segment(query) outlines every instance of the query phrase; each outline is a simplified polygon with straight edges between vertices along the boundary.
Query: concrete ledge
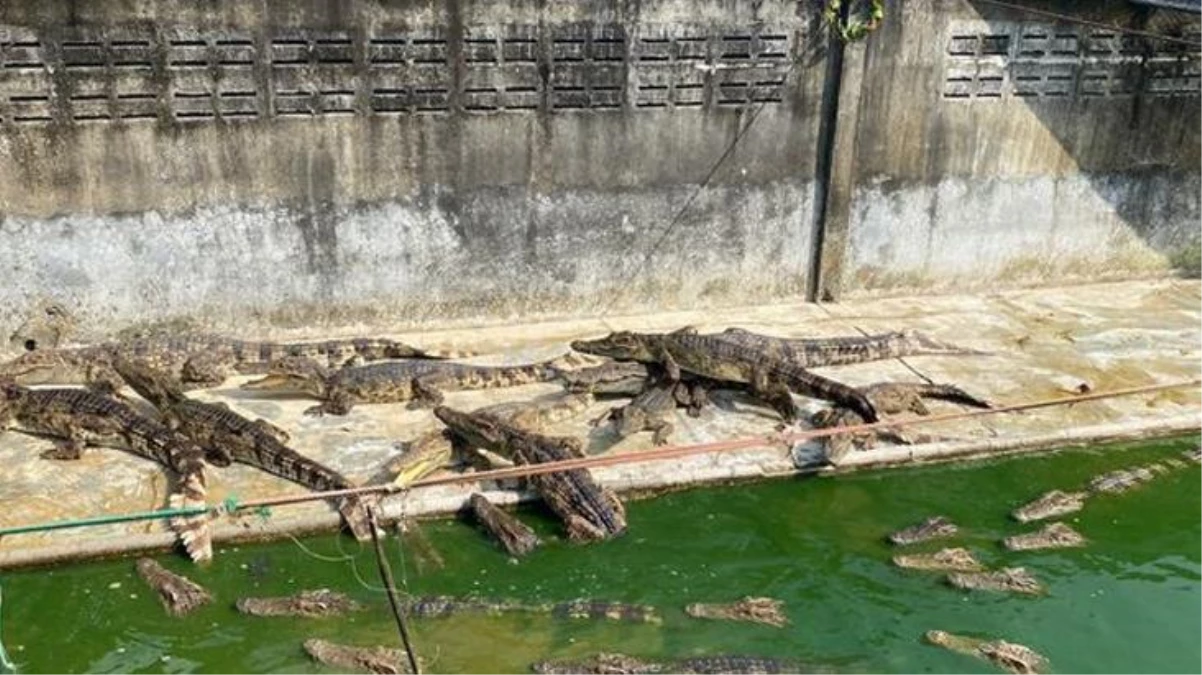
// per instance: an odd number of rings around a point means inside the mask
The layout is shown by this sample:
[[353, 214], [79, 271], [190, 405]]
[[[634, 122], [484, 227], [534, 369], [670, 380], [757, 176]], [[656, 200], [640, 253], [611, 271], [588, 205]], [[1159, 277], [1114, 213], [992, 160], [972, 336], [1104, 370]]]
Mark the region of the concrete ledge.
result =
[[[934, 381], [954, 383], [1001, 406], [1057, 398], [1086, 386], [1097, 392], [1193, 380], [1202, 368], [1202, 284], [1181, 280], [1108, 284], [975, 296], [878, 300], [834, 305], [780, 305], [707, 313], [699, 312], [423, 334], [414, 343], [492, 352], [478, 362], [521, 362], [563, 354], [567, 340], [625, 328], [660, 330], [693, 324], [706, 331], [736, 325], [771, 334], [820, 336], [913, 328], [943, 340], [990, 352], [990, 356], [928, 357], [823, 369], [822, 373], [856, 386], [883, 380], [915, 381], [918, 373]], [[851, 453], [836, 469], [812, 466], [817, 444], [752, 449], [594, 468], [599, 482], [624, 493], [645, 493], [697, 485], [810, 473], [822, 474], [991, 457], [1084, 444], [1197, 433], [1202, 425], [1202, 392], [1194, 387], [932, 424], [920, 428], [940, 440], [924, 444]], [[0, 436], [1, 527], [161, 508], [165, 499], [165, 476], [159, 466], [120, 451], [92, 450], [76, 463], [50, 462], [37, 457], [47, 441], [9, 432]], [[364, 482], [399, 451], [398, 444], [438, 426], [430, 413], [391, 405], [359, 406], [346, 417], [308, 418], [301, 413], [312, 401], [253, 397], [232, 384], [197, 394], [198, 398], [223, 401], [242, 414], [267, 419], [293, 434], [293, 448]], [[174, 540], [161, 521], [7, 536], [0, 540], [0, 569], [170, 548]], [[338, 515], [324, 501], [275, 508], [269, 520], [250, 515], [213, 522], [213, 541], [225, 544], [337, 529]], [[768, 435], [778, 422], [775, 415], [743, 398], [722, 396], [725, 406], [710, 408], [699, 419], [676, 414], [676, 446]], [[305, 489], [242, 465], [210, 472], [210, 503], [232, 496], [242, 501], [306, 493]], [[383, 508], [386, 518], [442, 516], [460, 510], [474, 488], [444, 484], [386, 498]], [[602, 402], [547, 431], [586, 439], [589, 453], [637, 454], [652, 448], [648, 433], [620, 440], [585, 423], [616, 403]], [[559, 388], [548, 384], [478, 392], [448, 392], [448, 404], [463, 409], [556, 393]], [[532, 495], [492, 489], [488, 496], [503, 505], [530, 499]], [[811, 411], [822, 404], [798, 398]]]

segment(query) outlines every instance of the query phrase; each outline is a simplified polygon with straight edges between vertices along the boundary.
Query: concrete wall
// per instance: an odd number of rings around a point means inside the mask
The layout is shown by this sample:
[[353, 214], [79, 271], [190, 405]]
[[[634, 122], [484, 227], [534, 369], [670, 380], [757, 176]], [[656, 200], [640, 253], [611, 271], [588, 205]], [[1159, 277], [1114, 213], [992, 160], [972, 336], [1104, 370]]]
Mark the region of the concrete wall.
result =
[[1005, 10], [977, 0], [908, 0], [865, 45], [847, 50], [840, 106], [851, 129], [840, 128], [834, 194], [828, 216], [823, 283], [827, 294], [897, 293], [909, 290], [969, 290], [1078, 279], [1120, 278], [1162, 272], [1175, 265], [1197, 269], [1200, 224], [1200, 167], [1199, 32], [1196, 15], [1153, 10], [1122, 2], [1043, 2], [1041, 9], [1178, 37], [1193, 44], [1162, 42]]
[[[803, 293], [812, 248], [814, 173], [825, 43], [811, 16], [786, 1], [502, 2], [151, 1], [82, 3], [5, 3], [0, 10], [0, 218], [0, 243], [8, 282], [0, 287], [0, 329], [16, 323], [42, 296], [56, 297], [98, 329], [183, 316], [226, 328], [383, 322], [412, 325], [756, 301]], [[669, 233], [665, 229], [757, 109], [758, 120]]]
[[[7, 334], [44, 298], [57, 299], [96, 331], [180, 318], [239, 333], [359, 323], [416, 326], [750, 303], [806, 296], [820, 264], [824, 294], [963, 288], [1158, 273], [1197, 250], [1199, 207], [1199, 63], [1167, 48], [1018, 16], [968, 0], [910, 0], [892, 3], [881, 30], [845, 51], [840, 79], [814, 3], [761, 0], [422, 1], [334, 2], [325, 0], [47, 1], [0, 4], [0, 241], [6, 283], [0, 285], [0, 330]], [[1118, 1], [1089, 5], [1100, 20], [1196, 34], [1196, 26]], [[710, 170], [754, 118], [750, 128], [711, 177]], [[1079, 14], [1081, 2], [1045, 5]]]

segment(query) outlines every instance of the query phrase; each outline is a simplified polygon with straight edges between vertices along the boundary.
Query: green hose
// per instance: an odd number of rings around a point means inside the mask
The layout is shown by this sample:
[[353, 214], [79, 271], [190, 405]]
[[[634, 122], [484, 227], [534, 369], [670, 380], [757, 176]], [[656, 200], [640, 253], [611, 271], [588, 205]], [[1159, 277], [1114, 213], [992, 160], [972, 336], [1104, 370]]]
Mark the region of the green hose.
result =
[[[0, 674], [18, 673], [16, 667], [9, 657], [4, 647], [2, 639], [0, 639]], [[0, 589], [0, 607], [2, 607], [2, 589]]]
[[7, 535], [91, 526], [125, 522], [164, 519], [182, 516], [202, 515], [211, 511], [210, 507], [204, 506], [167, 509], [146, 512], [139, 512], [79, 519], [71, 519], [39, 524], [0, 528], [0, 537]]

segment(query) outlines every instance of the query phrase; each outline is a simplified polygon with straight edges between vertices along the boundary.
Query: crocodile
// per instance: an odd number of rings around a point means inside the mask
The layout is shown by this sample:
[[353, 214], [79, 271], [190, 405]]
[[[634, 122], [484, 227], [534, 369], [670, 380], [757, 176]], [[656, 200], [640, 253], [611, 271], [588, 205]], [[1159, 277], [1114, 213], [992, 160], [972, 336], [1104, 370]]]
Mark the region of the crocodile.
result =
[[320, 617], [337, 616], [350, 612], [363, 610], [363, 606], [344, 594], [327, 589], [304, 590], [294, 595], [285, 597], [249, 598], [241, 598], [236, 601], [236, 609], [243, 614], [262, 617], [276, 617], [283, 616], [315, 618]]
[[782, 601], [773, 598], [748, 596], [734, 603], [720, 604], [692, 603], [685, 607], [686, 614], [695, 618], [733, 620], [760, 623], [782, 628], [789, 623], [784, 611]]
[[927, 632], [923, 637], [928, 643], [986, 660], [1009, 672], [1022, 675], [1048, 672], [1049, 664], [1044, 657], [1024, 645], [998, 640], [988, 640], [947, 633], [943, 631], [933, 630]]
[[1039, 531], [1007, 537], [1003, 540], [1003, 545], [1009, 550], [1013, 551], [1078, 547], [1086, 545], [1087, 541], [1082, 535], [1064, 523], [1056, 522], [1047, 525]]
[[1145, 482], [1151, 480], [1154, 476], [1152, 472], [1142, 467], [1136, 467], [1132, 469], [1119, 469], [1099, 475], [1090, 480], [1088, 484], [1088, 490], [1093, 493], [1121, 493], [1134, 488]]
[[942, 342], [914, 330], [895, 331], [871, 335], [824, 338], [784, 338], [759, 334], [739, 328], [729, 328], [722, 332], [708, 335], [736, 344], [754, 349], [766, 355], [802, 368], [853, 364], [919, 355], [988, 355], [988, 352], [973, 350]]
[[[205, 506], [207, 487], [203, 449], [185, 436], [146, 416], [124, 403], [87, 390], [61, 388], [31, 389], [9, 382], [0, 384], [0, 430], [11, 425], [18, 430], [54, 439], [57, 447], [42, 454], [49, 459], [80, 459], [86, 445], [114, 447], [162, 464], [175, 475], [168, 506], [175, 508], [197, 508]], [[167, 524], [177, 535], [191, 559], [197, 562], [207, 562], [213, 556], [207, 515], [172, 518]]]
[[[207, 403], [189, 399], [170, 375], [156, 371], [144, 364], [119, 358], [113, 361], [113, 367], [128, 385], [159, 410], [168, 426], [178, 430], [205, 449], [210, 461], [228, 464], [233, 461], [253, 466], [316, 491], [342, 490], [356, 487], [351, 481], [334, 470], [299, 453], [286, 445], [287, 434], [264, 420], [250, 420], [220, 403]], [[364, 541], [372, 536], [366, 508], [377, 498], [373, 495], [355, 496], [341, 497], [337, 506], [348, 527], [358, 540]]]
[[787, 422], [794, 422], [800, 414], [789, 392], [831, 399], [858, 412], [866, 419], [873, 422], [878, 420], [877, 410], [862, 393], [851, 387], [818, 375], [785, 361], [765, 355], [753, 348], [726, 341], [716, 337], [700, 335], [687, 328], [664, 334], [635, 333], [627, 331], [615, 332], [603, 338], [573, 341], [570, 346], [577, 351], [619, 360], [655, 364], [663, 368], [667, 382], [679, 382], [685, 372], [725, 382], [749, 385], [753, 394], [775, 408]]
[[687, 397], [690, 402], [692, 398], [688, 393], [688, 387], [684, 382], [655, 384], [646, 388], [626, 405], [613, 408], [602, 416], [592, 421], [593, 426], [606, 422], [611, 423], [611, 428], [619, 438], [624, 438], [644, 430], [653, 431], [652, 443], [657, 446], [666, 444], [674, 428], [665, 418]]
[[[588, 471], [583, 468], [531, 476], [529, 481], [554, 513], [563, 518], [569, 539], [576, 541], [609, 538], [623, 533], [626, 528], [625, 509], [612, 492], [597, 485]], [[468, 445], [511, 457], [520, 464], [534, 464], [583, 457], [583, 447], [579, 439], [547, 436], [521, 429], [494, 416], [461, 412], [445, 406], [438, 406], [433, 412], [456, 436]]]
[[533, 672], [552, 675], [561, 674], [600, 674], [611, 675], [661, 673], [700, 674], [758, 674], [818, 672], [812, 666], [791, 660], [768, 657], [739, 655], [725, 655], [689, 658], [664, 662], [647, 660], [622, 654], [610, 653], [600, 653], [583, 660], [566, 661], [550, 660], [537, 662], [531, 665]]
[[0, 366], [0, 378], [6, 377], [22, 384], [84, 384], [106, 393], [118, 390], [122, 380], [113, 368], [113, 359], [120, 358], [142, 363], [174, 375], [185, 390], [217, 386], [232, 374], [260, 374], [266, 372], [271, 364], [282, 358], [307, 358], [324, 361], [331, 367], [340, 367], [348, 363], [398, 358], [439, 359], [464, 356], [468, 353], [428, 352], [393, 340], [372, 338], [357, 338], [307, 343], [282, 343], [246, 341], [213, 334], [178, 334], [157, 333], [145, 337], [71, 348], [34, 349]]
[[971, 552], [963, 548], [946, 548], [933, 553], [920, 554], [897, 555], [892, 558], [893, 563], [899, 567], [913, 569], [933, 571], [944, 571], [975, 572], [984, 570], [984, 566], [975, 557]]
[[994, 571], [970, 572], [950, 572], [947, 577], [947, 582], [954, 587], [969, 590], [983, 590], [1005, 592], [1013, 592], [1031, 595], [1039, 595], [1046, 592], [1044, 586], [1024, 568], [1004, 568]]
[[935, 516], [925, 520], [921, 523], [900, 530], [889, 535], [888, 540], [895, 545], [908, 545], [939, 538], [954, 536], [958, 531], [958, 527], [944, 516]]
[[530, 528], [515, 517], [495, 505], [480, 493], [473, 493], [469, 499], [469, 508], [476, 520], [484, 526], [511, 556], [520, 557], [529, 553], [541, 544], [541, 540]]
[[525, 603], [511, 600], [478, 598], [474, 597], [460, 598], [448, 596], [426, 596], [410, 599], [403, 603], [406, 613], [418, 618], [438, 618], [466, 614], [478, 614], [497, 615], [507, 613], [528, 613], [549, 614], [558, 618], [608, 620], [642, 623], [660, 623], [661, 619], [654, 607], [628, 603], [594, 600], [578, 600], [556, 603]]
[[1011, 514], [1014, 519], [1020, 522], [1031, 522], [1065, 515], [1076, 512], [1082, 509], [1084, 505], [1084, 500], [1088, 497], [1088, 493], [1082, 492], [1066, 492], [1059, 490], [1051, 490], [1035, 500], [1016, 509]]
[[361, 670], [388, 675], [396, 675], [412, 672], [406, 652], [402, 649], [388, 648], [382, 646], [364, 647], [339, 644], [322, 639], [312, 638], [305, 640], [302, 644], [305, 651], [314, 660], [343, 672], [350, 670]]
[[512, 366], [483, 366], [419, 359], [396, 360], [331, 370], [308, 358], [288, 358], [275, 361], [264, 378], [243, 384], [242, 389], [296, 393], [315, 397], [322, 402], [304, 412], [308, 415], [345, 415], [358, 403], [388, 403], [407, 402], [411, 409], [430, 407], [443, 403], [442, 391], [486, 389], [550, 381], [559, 377], [561, 371], [554, 361]]
[[[984, 409], [992, 408], [992, 404], [969, 394], [958, 387], [945, 384], [923, 383], [882, 382], [862, 387], [861, 391], [880, 413], [895, 414], [910, 412], [924, 416], [931, 414], [923, 399], [941, 400]], [[825, 443], [827, 461], [835, 464], [850, 451], [853, 444], [864, 448], [873, 447], [876, 437], [888, 437], [893, 443], [908, 444], [915, 441], [928, 442], [929, 438], [913, 439], [894, 431], [878, 430], [834, 435], [827, 437]], [[866, 420], [857, 412], [847, 408], [832, 408], [820, 411], [812, 417], [812, 424], [817, 428], [833, 428], [863, 425]]]
[[182, 616], [211, 601], [212, 597], [211, 593], [191, 580], [167, 570], [155, 560], [148, 558], [140, 558], [135, 566], [139, 576], [158, 593], [161, 602], [168, 613], [174, 616]]
[[[380, 479], [405, 487], [439, 469], [452, 463], [455, 458], [454, 435], [445, 428], [424, 434], [407, 443], [404, 452], [392, 459], [385, 466]], [[529, 401], [494, 404], [472, 411], [493, 415], [520, 428], [537, 432], [544, 430], [547, 426], [581, 415], [594, 401], [592, 394], [585, 393], [565, 393]], [[468, 461], [475, 460], [475, 456], [468, 456]]]

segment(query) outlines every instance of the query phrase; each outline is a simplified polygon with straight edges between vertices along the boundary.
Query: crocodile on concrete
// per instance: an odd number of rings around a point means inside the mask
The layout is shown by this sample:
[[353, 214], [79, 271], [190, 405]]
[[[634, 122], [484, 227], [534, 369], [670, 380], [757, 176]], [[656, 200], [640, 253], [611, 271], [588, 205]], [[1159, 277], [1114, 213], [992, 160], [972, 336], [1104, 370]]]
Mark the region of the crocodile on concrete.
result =
[[[206, 506], [205, 452], [197, 443], [167, 426], [138, 412], [127, 404], [91, 391], [65, 388], [31, 389], [13, 383], [2, 383], [0, 387], [0, 430], [12, 426], [21, 431], [51, 438], [57, 446], [42, 456], [54, 459], [79, 459], [86, 445], [114, 447], [157, 462], [168, 468], [176, 476], [169, 503], [172, 508], [196, 508]], [[212, 551], [207, 514], [171, 519], [168, 523], [194, 561], [203, 562], [211, 559]]]
[[[573, 540], [606, 539], [620, 534], [626, 530], [625, 510], [613, 492], [599, 486], [585, 468], [530, 476], [530, 482], [552, 511], [563, 519], [569, 538]], [[433, 412], [459, 439], [471, 446], [485, 449], [513, 459], [520, 464], [535, 464], [576, 458], [584, 456], [580, 439], [548, 436], [524, 430], [493, 416], [459, 411], [440, 405]]]
[[919, 355], [986, 355], [989, 353], [965, 348], [936, 340], [914, 330], [889, 332], [872, 335], [823, 338], [784, 338], [759, 334], [739, 328], [730, 328], [710, 336], [753, 349], [766, 355], [802, 368], [853, 364]]
[[276, 617], [283, 616], [316, 618], [342, 615], [349, 612], [361, 611], [364, 607], [344, 594], [327, 589], [304, 590], [291, 596], [257, 598], [251, 597], [238, 599], [234, 605], [240, 614], [263, 617]]
[[[208, 458], [227, 464], [232, 461], [250, 465], [317, 491], [341, 490], [356, 487], [351, 481], [334, 470], [299, 453], [286, 445], [286, 434], [266, 421], [246, 419], [223, 404], [195, 401], [186, 396], [172, 377], [142, 364], [118, 358], [113, 363], [114, 368], [127, 384], [158, 409], [168, 425], [176, 429], [205, 449]], [[342, 497], [338, 502], [338, 509], [352, 533], [361, 541], [370, 538], [371, 532], [367, 512], [368, 505], [377, 498], [372, 495]]]
[[[923, 399], [941, 400], [984, 409], [993, 407], [990, 403], [976, 397], [953, 385], [929, 383], [882, 382], [860, 388], [862, 392], [882, 414], [895, 414], [910, 412], [924, 416], [931, 414]], [[912, 438], [900, 432], [888, 430], [876, 430], [832, 435], [825, 439], [826, 457], [829, 462], [836, 463], [846, 455], [854, 445], [864, 448], [872, 447], [878, 437], [886, 437], [894, 443], [909, 444], [913, 442], [928, 442], [928, 437]], [[833, 408], [820, 411], [811, 418], [815, 428], [833, 428], [865, 425], [865, 420], [857, 411], [847, 408]]]
[[215, 387], [233, 374], [257, 374], [266, 372], [271, 364], [283, 358], [306, 358], [324, 362], [330, 367], [340, 367], [348, 363], [398, 358], [437, 359], [464, 355], [460, 354], [427, 352], [394, 340], [371, 338], [357, 338], [306, 343], [285, 343], [246, 341], [213, 334], [155, 334], [147, 337], [69, 348], [34, 349], [0, 366], [0, 378], [7, 378], [22, 384], [85, 384], [110, 393], [120, 387], [121, 379], [112, 367], [113, 359], [120, 358], [141, 363], [173, 375], [184, 389]]
[[[446, 428], [427, 433], [405, 444], [405, 451], [386, 463], [379, 481], [392, 481], [403, 488], [441, 468], [453, 465], [456, 461], [456, 449], [453, 434]], [[528, 431], [540, 432], [550, 425], [580, 416], [594, 402], [593, 395], [586, 393], [564, 393], [527, 401], [502, 403], [483, 407], [472, 412], [489, 414]], [[490, 460], [478, 461], [476, 449], [460, 447], [460, 459], [483, 468], [492, 468]]]
[[560, 370], [553, 361], [513, 366], [481, 366], [458, 363], [411, 359], [390, 361], [331, 370], [307, 358], [288, 358], [274, 362], [265, 377], [242, 385], [242, 389], [305, 394], [318, 399], [322, 403], [307, 410], [308, 415], [346, 415], [356, 404], [408, 402], [410, 408], [429, 407], [443, 403], [443, 391], [487, 389], [550, 381], [559, 377]]
[[785, 361], [764, 354], [752, 348], [682, 329], [671, 333], [655, 334], [620, 331], [595, 340], [576, 340], [571, 343], [574, 350], [622, 361], [637, 361], [662, 367], [668, 382], [679, 382], [685, 372], [725, 382], [750, 385], [751, 392], [777, 410], [788, 423], [798, 419], [798, 410], [789, 392], [829, 399], [856, 410], [867, 420], [877, 421], [878, 415], [873, 405], [861, 392], [849, 386], [815, 374]]
[[[627, 404], [613, 408], [601, 417], [591, 422], [594, 426], [608, 422], [613, 432], [621, 439], [645, 430], [653, 432], [652, 441], [654, 445], [665, 445], [675, 427], [665, 418], [674, 411], [678, 404], [687, 404], [694, 399], [689, 392], [689, 386], [683, 382], [651, 384]], [[696, 410], [696, 406], [689, 409]]]
[[1024, 645], [998, 640], [989, 640], [947, 633], [943, 631], [933, 630], [927, 632], [923, 637], [928, 643], [986, 660], [1009, 672], [1023, 675], [1048, 672], [1048, 662], [1044, 657]]

